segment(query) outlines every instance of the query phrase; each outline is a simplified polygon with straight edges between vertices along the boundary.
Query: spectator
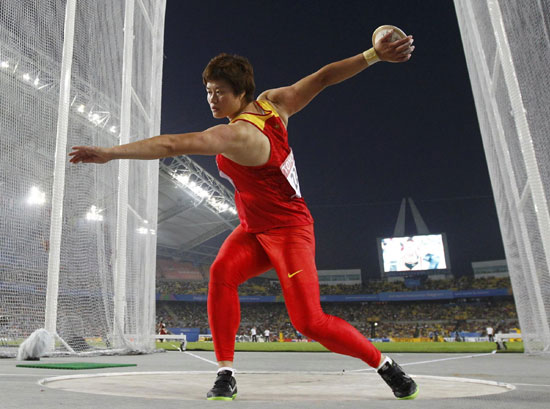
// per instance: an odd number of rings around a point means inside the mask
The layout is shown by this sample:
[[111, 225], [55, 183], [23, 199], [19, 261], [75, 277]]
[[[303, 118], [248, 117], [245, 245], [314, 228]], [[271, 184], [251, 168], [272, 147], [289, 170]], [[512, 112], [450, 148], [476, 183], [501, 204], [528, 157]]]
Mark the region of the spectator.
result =
[[488, 338], [489, 342], [494, 342], [494, 329], [490, 326], [489, 325], [486, 329], [486, 331]]

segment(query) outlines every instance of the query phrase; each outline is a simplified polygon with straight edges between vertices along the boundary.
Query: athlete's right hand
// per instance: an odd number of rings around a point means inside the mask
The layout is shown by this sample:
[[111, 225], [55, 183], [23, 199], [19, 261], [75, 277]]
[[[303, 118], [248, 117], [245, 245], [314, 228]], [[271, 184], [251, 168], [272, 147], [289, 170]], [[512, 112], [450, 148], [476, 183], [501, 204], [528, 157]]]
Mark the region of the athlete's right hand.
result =
[[409, 60], [415, 48], [416, 47], [412, 45], [414, 41], [412, 34], [402, 39], [395, 41], [391, 41], [393, 30], [391, 30], [374, 44], [374, 48], [380, 60], [394, 63], [405, 62]]
[[108, 152], [107, 148], [98, 147], [94, 146], [76, 146], [71, 148], [74, 150], [68, 154], [73, 157], [70, 160], [71, 163], [76, 164], [81, 162], [84, 163], [92, 163], [103, 164], [109, 162], [112, 158]]

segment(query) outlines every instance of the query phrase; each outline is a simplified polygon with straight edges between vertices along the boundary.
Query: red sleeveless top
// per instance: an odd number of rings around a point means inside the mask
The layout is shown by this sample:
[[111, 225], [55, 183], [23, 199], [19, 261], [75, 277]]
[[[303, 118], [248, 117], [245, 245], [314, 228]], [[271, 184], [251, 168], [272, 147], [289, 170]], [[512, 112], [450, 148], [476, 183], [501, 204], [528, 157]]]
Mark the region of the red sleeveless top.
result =
[[251, 233], [257, 233], [270, 229], [279, 227], [307, 225], [313, 223], [313, 219], [300, 192], [298, 178], [293, 154], [288, 142], [288, 134], [284, 124], [271, 104], [263, 99], [254, 103], [263, 110], [264, 114], [244, 112], [234, 118], [231, 122], [246, 121], [257, 127], [269, 139], [271, 150], [268, 162], [260, 166], [244, 166], [236, 163], [220, 154], [216, 156], [217, 165], [221, 176], [229, 180], [235, 188], [235, 202], [241, 224], [245, 231]]

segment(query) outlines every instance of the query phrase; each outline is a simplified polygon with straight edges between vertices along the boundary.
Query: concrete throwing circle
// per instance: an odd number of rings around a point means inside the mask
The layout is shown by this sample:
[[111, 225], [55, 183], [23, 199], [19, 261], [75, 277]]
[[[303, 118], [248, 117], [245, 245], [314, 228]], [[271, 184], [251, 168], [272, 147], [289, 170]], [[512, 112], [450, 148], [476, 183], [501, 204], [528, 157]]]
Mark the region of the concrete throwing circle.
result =
[[[389, 388], [376, 373], [298, 372], [249, 372], [243, 371], [237, 373], [238, 395], [236, 399], [246, 401], [267, 401], [271, 400], [286, 401], [353, 400], [374, 400], [395, 399]], [[41, 380], [40, 384], [54, 389], [95, 394], [161, 399], [194, 400], [205, 400], [205, 394], [211, 388], [216, 374], [211, 371], [175, 371], [173, 372], [143, 372], [105, 373], [54, 377]], [[515, 389], [513, 385], [491, 381], [474, 379], [417, 375], [411, 375], [419, 385], [420, 391], [417, 399], [430, 399], [453, 398], [498, 394]]]

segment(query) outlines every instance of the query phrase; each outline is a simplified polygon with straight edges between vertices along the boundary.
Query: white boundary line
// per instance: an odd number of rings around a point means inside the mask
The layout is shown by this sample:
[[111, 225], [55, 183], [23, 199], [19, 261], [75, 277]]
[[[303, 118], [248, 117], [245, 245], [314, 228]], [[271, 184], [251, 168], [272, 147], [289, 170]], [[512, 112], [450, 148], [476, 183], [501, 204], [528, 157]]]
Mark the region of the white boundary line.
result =
[[[413, 362], [409, 363], [399, 364], [401, 366], [407, 366], [423, 364], [439, 362], [462, 359], [477, 358], [477, 357], [493, 355], [496, 353], [494, 351], [490, 353], [479, 354], [464, 356], [445, 358], [438, 359], [425, 361]], [[361, 369], [346, 371], [349, 372], [356, 372], [375, 371], [375, 368], [364, 368], [366, 369]]]
[[503, 387], [511, 391], [516, 389], [515, 384], [506, 383], [495, 381], [468, 378], [456, 377], [437, 376], [427, 375], [412, 375], [416, 378], [421, 379], [431, 379], [447, 381], [465, 383], [473, 383], [490, 385], [494, 386]]
[[217, 366], [218, 364], [218, 363], [202, 357], [194, 354], [190, 352], [186, 351], [184, 353], [193, 357], [204, 361]]
[[[104, 373], [59, 376], [41, 379], [37, 383], [42, 386], [46, 386], [49, 383], [57, 381], [88, 378], [124, 376], [157, 375], [211, 374], [213, 371], [150, 371], [148, 372], [126, 372]], [[424, 375], [412, 375], [418, 378], [432, 379], [465, 383], [475, 383], [503, 387], [509, 390], [515, 390], [516, 386], [525, 386], [548, 387], [550, 385], [534, 384], [512, 384], [486, 380], [465, 378]], [[303, 372], [289, 371], [242, 371], [241, 374], [297, 374], [338, 375], [360, 375], [361, 372], [375, 371], [374, 367], [365, 369], [342, 371], [307, 371]], [[407, 366], [432, 363], [441, 362], [452, 360], [477, 358], [478, 357], [494, 355], [495, 351], [488, 353], [438, 359], [401, 364]], [[185, 354], [217, 366], [217, 363], [185, 350]]]
[[[103, 377], [129, 376], [152, 375], [178, 375], [201, 374], [213, 374], [212, 370], [207, 371], [156, 371], [134, 372], [93, 373], [85, 374], [62, 375], [42, 379], [37, 382], [40, 385], [45, 385], [52, 382], [66, 380]], [[302, 372], [288, 371], [240, 371], [239, 374], [306, 374], [329, 375], [341, 375], [342, 371], [326, 372], [306, 371]]]
[[125, 372], [103, 373], [88, 374], [68, 375], [58, 376], [46, 378], [42, 379], [37, 382], [40, 385], [44, 386], [52, 382], [65, 380], [80, 379], [88, 378], [107, 377], [127, 376], [156, 375], [178, 375], [201, 374], [212, 374], [212, 371], [150, 371], [146, 372]]
[[514, 383], [514, 385], [519, 386], [527, 386], [544, 387], [550, 387], [550, 385], [546, 384], [536, 384], [518, 383]]
[[[171, 375], [169, 376], [186, 375], [211, 374], [213, 371], [151, 371], [147, 372], [131, 372], [103, 373], [59, 376], [41, 379], [37, 383], [42, 386], [48, 386], [49, 383], [59, 381], [89, 378], [131, 376], [152, 375], [156, 376], [161, 375]], [[515, 390], [516, 386], [512, 384], [488, 380], [454, 377], [423, 375], [412, 375], [419, 379], [430, 379], [453, 382], [483, 384], [505, 388], [509, 391]], [[286, 371], [275, 371], [271, 372], [265, 371], [244, 371], [240, 374], [267, 374], [320, 375], [357, 376], [363, 374], [355, 373], [329, 372], [304, 371], [306, 372]], [[546, 386], [544, 385], [534, 385], [537, 386]]]

